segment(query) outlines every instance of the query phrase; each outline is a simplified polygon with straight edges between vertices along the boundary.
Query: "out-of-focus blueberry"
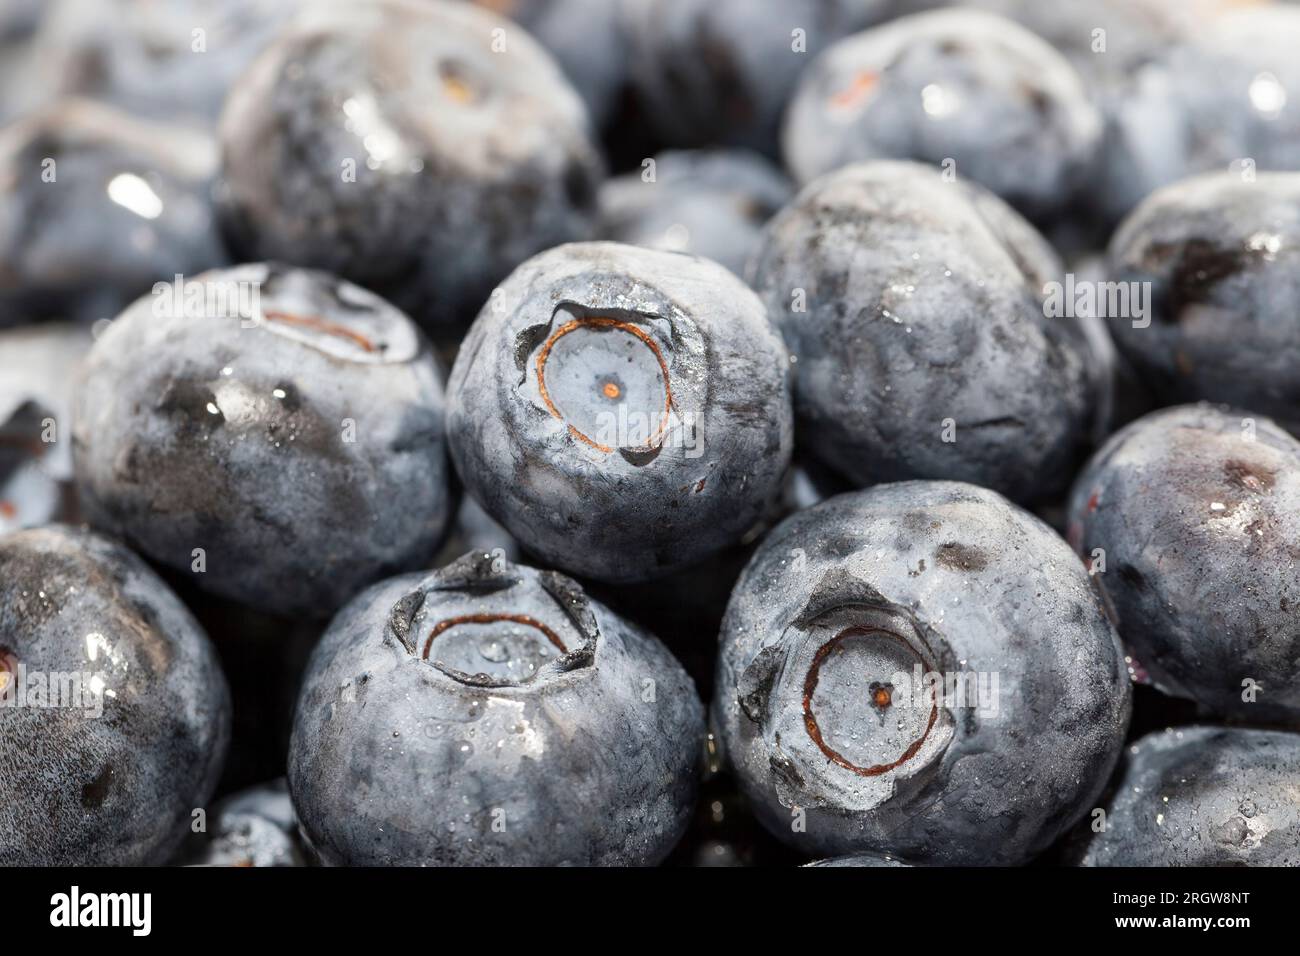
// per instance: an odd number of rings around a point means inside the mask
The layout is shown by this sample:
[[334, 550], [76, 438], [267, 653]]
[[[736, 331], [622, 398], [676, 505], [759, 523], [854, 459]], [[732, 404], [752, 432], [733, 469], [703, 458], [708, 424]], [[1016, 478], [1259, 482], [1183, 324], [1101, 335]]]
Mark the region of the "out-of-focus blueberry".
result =
[[1094, 833], [1082, 862], [1086, 866], [1184, 867], [1189, 866], [1300, 866], [1300, 804], [1295, 795], [1300, 786], [1300, 735], [1274, 731], [1205, 727], [1187, 727], [1149, 734], [1130, 746], [1111, 806], [1106, 809], [1105, 828]]
[[585, 108], [547, 53], [518, 26], [468, 4], [405, 0], [309, 7], [291, 30], [283, 32], [234, 86], [221, 119], [223, 221], [233, 245], [247, 259], [274, 259], [332, 271], [389, 297], [427, 328], [466, 323], [508, 271], [541, 249], [588, 235], [602, 163], [592, 142]]
[[836, 497], [785, 520], [761, 545], [734, 591], [723, 626], [713, 711], [725, 753], [759, 818], [774, 835], [811, 856], [885, 852], [917, 863], [1008, 864], [1024, 862], [1043, 850], [1093, 804], [1118, 758], [1130, 711], [1131, 692], [1117, 637], [1084, 570], [1066, 544], [1042, 523], [992, 491], [954, 482], [905, 482]]
[[183, 128], [140, 121], [111, 108], [86, 101], [65, 101], [0, 129], [0, 325], [42, 318], [94, 319], [110, 317], [156, 282], [220, 265], [227, 261], [213, 213], [210, 189], [216, 162], [215, 146], [208, 137]]
[[1099, 369], [1076, 318], [1046, 317], [1045, 284], [1059, 279], [1062, 268], [1049, 246], [1021, 217], [981, 186], [945, 180], [938, 170], [914, 163], [881, 161], [853, 165], [814, 182], [768, 224], [762, 244], [747, 273], [792, 352], [801, 446], [860, 486], [909, 478], [950, 478], [992, 487], [1019, 501], [1034, 501], [1064, 491], [1087, 444], [1091, 422], [1099, 405]]
[[468, 491], [528, 550], [552, 565], [601, 581], [642, 581], [688, 565], [740, 540], [778, 496], [793, 444], [787, 354], [755, 295], [733, 274], [707, 259], [610, 243], [565, 245], [533, 258], [515, 271], [485, 306], [463, 344], [449, 381], [447, 426], [452, 457]]
[[620, 13], [621, 0], [472, 0], [479, 5], [517, 21], [544, 47], [553, 55], [576, 90], [581, 95], [597, 125], [602, 125], [609, 120], [627, 79], [627, 51]]
[[792, 197], [792, 187], [784, 175], [760, 155], [744, 150], [669, 151], [654, 158], [654, 179], [647, 180], [648, 168], [608, 180], [598, 192], [599, 232], [604, 239], [668, 251], [687, 252], [717, 261], [739, 275], [756, 247], [763, 224]]
[[1293, 558], [1300, 550], [1300, 443], [1269, 421], [1250, 412], [1202, 406], [1186, 406], [1154, 412], [1121, 430], [1101, 449], [1077, 479], [1070, 501], [1070, 538], [1093, 571], [1115, 615], [1120, 633], [1157, 686], [1173, 695], [1189, 697], [1217, 711], [1260, 717], [1279, 712], [1300, 715], [1300, 662], [1295, 649], [1300, 630], [1294, 607], [1300, 600], [1300, 577]]
[[40, 26], [23, 51], [22, 94], [9, 107], [20, 112], [61, 96], [82, 96], [114, 104], [133, 115], [209, 129], [214, 126], [229, 86], [303, 4], [304, 0], [96, 0], [48, 0]]
[[75, 496], [72, 491], [71, 416], [73, 380], [76, 368], [92, 344], [91, 328], [81, 324], [49, 323], [0, 331], [0, 533], [58, 521], [70, 521], [76, 518]]
[[749, 147], [777, 157], [781, 116], [803, 70], [814, 56], [838, 39], [885, 19], [892, 11], [894, 0], [642, 0], [624, 4], [632, 85], [645, 103], [647, 117], [670, 147], [691, 147], [717, 144]]
[[1156, 189], [1194, 174], [1233, 168], [1239, 177], [1263, 170], [1300, 170], [1300, 61], [1294, 54], [1300, 46], [1300, 8], [1273, 6], [1238, 11], [1211, 18], [1205, 16], [1183, 42], [1170, 45], [1157, 58], [1130, 73], [1129, 87], [1110, 92], [1106, 106], [1107, 128], [1096, 185], [1089, 191], [1113, 223]]
[[154, 560], [187, 573], [202, 588], [266, 611], [326, 617], [365, 585], [392, 573], [422, 567], [434, 554], [453, 510], [444, 442], [442, 377], [425, 340], [407, 317], [379, 297], [324, 273], [250, 264], [166, 286], [136, 302], [99, 337], [87, 361], [77, 399], [73, 438], [78, 487], [91, 524], [116, 531]]
[[945, 10], [903, 18], [841, 40], [819, 57], [802, 77], [783, 125], [785, 164], [802, 183], [850, 163], [869, 159], [911, 159], [935, 163], [985, 186], [1030, 216], [1047, 219], [1070, 201], [1100, 142], [1102, 121], [1071, 65], [1043, 40], [1009, 20], [977, 11]]
[[53, 524], [0, 537], [0, 732], [6, 755], [0, 763], [0, 865], [156, 865], [165, 862], [187, 834], [193, 811], [202, 807], [215, 788], [229, 738], [230, 694], [210, 643], [188, 611], [140, 559], [112, 540]]
[[270, 783], [249, 788], [222, 800], [209, 816], [207, 834], [178, 862], [192, 866], [250, 867], [292, 867], [304, 865], [303, 855], [295, 840], [298, 826], [285, 779], [279, 779]]
[[686, 673], [655, 638], [621, 620], [561, 575], [514, 565], [487, 554], [472, 554], [427, 577], [409, 575], [374, 586], [339, 613], [313, 656], [299, 703], [289, 763], [289, 783], [303, 829], [325, 862], [335, 864], [403, 865], [642, 865], [662, 861], [687, 827], [696, 791], [697, 765], [704, 733], [702, 706]]
[[1248, 180], [1227, 171], [1196, 177], [1162, 189], [1143, 202], [1122, 225], [1109, 246], [1108, 278], [1145, 296], [1150, 310], [1139, 322], [1129, 317], [1111, 317], [1109, 325], [1120, 350], [1145, 379], [1161, 404], [1201, 400], [1229, 403], [1278, 418], [1286, 427], [1300, 427], [1300, 381], [1294, 371], [1300, 356], [1300, 173], [1261, 174]]

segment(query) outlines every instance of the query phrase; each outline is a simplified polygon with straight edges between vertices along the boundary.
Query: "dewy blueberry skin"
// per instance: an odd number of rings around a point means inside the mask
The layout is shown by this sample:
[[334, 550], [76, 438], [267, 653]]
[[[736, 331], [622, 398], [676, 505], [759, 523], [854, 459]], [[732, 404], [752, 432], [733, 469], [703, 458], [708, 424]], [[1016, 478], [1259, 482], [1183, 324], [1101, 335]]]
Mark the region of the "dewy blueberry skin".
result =
[[492, 295], [463, 344], [448, 385], [448, 441], [464, 485], [525, 548], [555, 567], [610, 583], [644, 580], [688, 565], [742, 539], [777, 498], [793, 446], [787, 354], [755, 295], [733, 274], [707, 259], [610, 243], [584, 243], [555, 248], [526, 262]]
[[1166, 409], [1148, 415], [1118, 432], [1095, 456], [1076, 481], [1069, 505], [1070, 538], [1090, 566], [1116, 617], [1119, 632], [1158, 687], [1173, 695], [1191, 698], [1217, 712], [1241, 716], [1300, 715], [1300, 627], [1294, 610], [1300, 601], [1300, 577], [1293, 556], [1300, 548], [1300, 442], [1268, 420], [1249, 412], [1202, 405]]
[[993, 488], [1019, 501], [1042, 500], [1064, 491], [1086, 447], [1092, 417], [1101, 405], [1097, 364], [1077, 319], [1045, 316], [1045, 284], [1061, 279], [1062, 267], [1047, 243], [1016, 213], [981, 186], [944, 180], [937, 169], [913, 163], [878, 161], [846, 167], [810, 184], [766, 226], [764, 242], [746, 272], [795, 359], [795, 406], [801, 445], [858, 486], [921, 477], [961, 480]]
[[802, 76], [782, 129], [785, 163], [801, 183], [853, 162], [874, 159], [913, 159], [937, 164], [954, 162], [957, 175], [981, 183], [1030, 216], [1046, 219], [1067, 203], [1100, 142], [1102, 122], [1074, 68], [1046, 42], [1009, 20], [972, 10], [943, 10], [895, 20], [840, 41], [819, 57]]
[[0, 865], [161, 865], [187, 835], [192, 813], [213, 795], [229, 739], [230, 701], [226, 682], [210, 643], [192, 616], [144, 562], [119, 544], [88, 532], [55, 525], [0, 536], [0, 732], [6, 758], [0, 762]]
[[280, 35], [233, 88], [222, 117], [222, 216], [233, 245], [245, 259], [275, 259], [332, 271], [390, 298], [428, 329], [463, 326], [512, 267], [547, 247], [588, 236], [602, 164], [591, 138], [585, 107], [552, 60], [521, 27], [468, 4], [419, 0], [309, 6], [296, 27]]
[[1300, 425], [1300, 383], [1294, 371], [1300, 356], [1300, 173], [1260, 173], [1249, 179], [1227, 171], [1187, 179], [1152, 194], [1122, 224], [1110, 244], [1108, 270], [1110, 280], [1146, 289], [1151, 308], [1149, 321], [1136, 322], [1128, 317], [1112, 317], [1108, 324], [1119, 348], [1149, 384], [1163, 405], [1201, 399], [1232, 404], [1274, 417], [1289, 427]]
[[379, 297], [324, 273], [267, 265], [250, 265], [201, 275], [139, 300], [100, 335], [83, 369], [72, 433], [78, 486], [90, 523], [116, 532], [154, 560], [187, 573], [206, 590], [270, 612], [327, 617], [361, 588], [392, 573], [419, 568], [433, 556], [454, 509], [444, 438], [442, 377], [426, 341], [407, 317]]
[[0, 326], [50, 317], [89, 320], [111, 317], [155, 282], [217, 266], [227, 262], [210, 199], [211, 179], [216, 169], [216, 147], [208, 137], [183, 127], [150, 123], [93, 102], [68, 100], [39, 111], [0, 129]]
[[747, 150], [665, 151], [654, 158], [654, 180], [646, 181], [647, 167], [607, 180], [598, 193], [599, 217], [598, 232], [604, 239], [670, 251], [687, 252], [717, 261], [739, 276], [759, 240], [764, 223], [793, 197], [791, 184], [780, 170], [760, 155]]
[[685, 831], [693, 806], [704, 728], [702, 707], [690, 679], [661, 643], [588, 598], [569, 578], [474, 553], [428, 576], [408, 575], [374, 586], [339, 613], [312, 657], [300, 696], [289, 760], [289, 782], [303, 830], [326, 863], [376, 865], [643, 865], [661, 862]]
[[921, 864], [1019, 864], [1045, 849], [1095, 802], [1118, 758], [1130, 715], [1130, 687], [1117, 637], [1080, 562], [1046, 525], [991, 491], [955, 482], [904, 482], [838, 496], [787, 519], [762, 543], [734, 591], [722, 629], [714, 711], [727, 759], [762, 823], [782, 840], [811, 856], [882, 852]]
[[1300, 787], [1300, 733], [1208, 727], [1186, 727], [1148, 734], [1128, 749], [1114, 797], [1107, 811], [1105, 830], [1094, 833], [1081, 863], [1086, 866], [1214, 866], [1300, 866], [1300, 804], [1295, 796]]

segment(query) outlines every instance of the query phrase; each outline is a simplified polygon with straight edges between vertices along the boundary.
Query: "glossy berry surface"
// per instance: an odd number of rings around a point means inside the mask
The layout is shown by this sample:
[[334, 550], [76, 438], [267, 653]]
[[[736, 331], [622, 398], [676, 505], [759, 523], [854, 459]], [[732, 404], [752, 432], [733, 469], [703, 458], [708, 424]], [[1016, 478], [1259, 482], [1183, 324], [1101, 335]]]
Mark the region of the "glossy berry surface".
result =
[[207, 136], [182, 127], [146, 122], [101, 104], [74, 100], [61, 102], [0, 129], [0, 325], [51, 318], [84, 319], [109, 318], [157, 282], [219, 266], [226, 261], [210, 197], [211, 181], [216, 169], [216, 147]]
[[406, 316], [373, 294], [323, 273], [265, 264], [209, 273], [137, 301], [99, 337], [84, 367], [77, 398], [74, 443], [78, 488], [91, 524], [117, 532], [153, 560], [191, 575], [201, 588], [266, 611], [325, 618], [365, 585], [392, 573], [420, 567], [432, 557], [454, 510], [444, 443], [442, 377], [425, 339]]
[[475, 553], [427, 576], [409, 575], [376, 585], [340, 612], [311, 658], [298, 708], [289, 763], [289, 784], [304, 831], [325, 862], [382, 865], [644, 865], [662, 861], [685, 830], [694, 802], [697, 764], [704, 736], [702, 708], [691, 681], [661, 643], [590, 599], [568, 578]]
[[790, 347], [794, 363], [795, 408], [801, 446], [859, 486], [912, 478], [954, 479], [981, 484], [1023, 501], [1063, 492], [1083, 451], [1098, 402], [1098, 378], [1081, 327], [1073, 318], [1045, 318], [1044, 287], [1063, 271], [1052, 249], [1022, 218], [983, 188], [943, 179], [939, 171], [919, 164], [881, 161], [848, 166], [809, 185], [767, 225], [763, 242], [746, 273]]
[[277, 259], [332, 271], [392, 298], [428, 329], [466, 324], [497, 282], [525, 258], [550, 246], [587, 235], [601, 161], [591, 141], [585, 108], [550, 57], [520, 28], [473, 5], [435, 0], [384, 0], [374, 3], [315, 6], [268, 48], [232, 90], [221, 120], [222, 176], [221, 210], [231, 242], [245, 259]]
[[740, 276], [758, 243], [762, 227], [792, 196], [792, 186], [783, 172], [759, 155], [745, 150], [668, 151], [653, 158], [653, 180], [647, 181], [651, 170], [643, 163], [640, 171], [609, 179], [600, 189], [598, 231], [604, 239], [668, 251], [685, 252], [715, 260]]
[[449, 381], [447, 426], [452, 455], [466, 488], [524, 547], [555, 567], [608, 582], [642, 580], [697, 561], [740, 539], [776, 499], [791, 452], [792, 434], [787, 355], [756, 297], [733, 274], [708, 260], [611, 243], [560, 246], [523, 264], [488, 302], [466, 338]]
[[835, 43], [803, 73], [782, 128], [785, 162], [797, 180], [806, 182], [849, 163], [874, 159], [910, 159], [951, 166], [958, 175], [982, 184], [1029, 215], [1047, 217], [1067, 204], [1100, 143], [1102, 120], [1074, 69], [1050, 45], [1011, 21], [977, 11], [946, 10], [895, 20]]
[[1300, 734], [1207, 726], [1182, 728], [1149, 734], [1128, 748], [1112, 802], [1106, 809], [1106, 829], [1094, 834], [1082, 862], [1084, 866], [1300, 866], [1300, 806], [1294, 796], [1300, 784]]
[[1285, 424], [1300, 424], [1300, 387], [1293, 373], [1300, 337], [1300, 173], [1261, 173], [1249, 179], [1226, 171], [1185, 180], [1152, 194], [1123, 222], [1112, 240], [1108, 255], [1109, 279], [1149, 290], [1150, 314], [1141, 318], [1115, 317], [1108, 324], [1119, 348], [1163, 404], [1200, 400], [1230, 403], [1279, 419]]
[[1266, 419], [1244, 411], [1201, 405], [1166, 409], [1145, 416], [1113, 436], [1080, 474], [1070, 498], [1070, 535], [1107, 598], [1121, 634], [1140, 665], [1164, 691], [1196, 700], [1215, 712], [1262, 717], [1267, 713], [1300, 714], [1300, 630], [1293, 609], [1300, 596], [1300, 576], [1292, 556], [1300, 545], [1300, 442]]
[[953, 482], [903, 482], [838, 496], [786, 519], [762, 542], [732, 595], [722, 630], [713, 710], [726, 756], [759, 819], [774, 835], [810, 856], [886, 853], [919, 863], [1017, 865], [1040, 853], [1094, 802], [1117, 759], [1130, 715], [1130, 689], [1118, 640], [1079, 561], [1048, 527], [991, 491]]
[[110, 539], [57, 525], [0, 536], [0, 729], [6, 758], [0, 762], [0, 866], [62, 865], [105, 866], [163, 864], [188, 833], [191, 816], [213, 793], [229, 739], [230, 703], [227, 684], [208, 639], [185, 607], [139, 558]]

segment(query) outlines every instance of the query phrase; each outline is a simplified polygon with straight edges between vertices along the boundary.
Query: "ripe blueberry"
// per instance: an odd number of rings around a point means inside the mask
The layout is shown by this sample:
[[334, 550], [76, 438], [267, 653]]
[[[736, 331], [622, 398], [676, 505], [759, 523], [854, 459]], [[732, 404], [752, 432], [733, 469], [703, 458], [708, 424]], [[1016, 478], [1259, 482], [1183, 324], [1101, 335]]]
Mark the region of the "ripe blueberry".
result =
[[704, 735], [702, 707], [688, 676], [659, 642], [590, 599], [568, 578], [474, 553], [428, 576], [408, 575], [376, 585], [339, 613], [312, 657], [298, 706], [289, 761], [289, 783], [303, 829], [325, 863], [404, 865], [640, 865], [662, 861], [687, 827], [696, 791], [697, 761]]
[[1130, 713], [1130, 688], [1117, 638], [1085, 573], [1065, 543], [1042, 523], [992, 491], [954, 482], [904, 482], [841, 495], [786, 519], [760, 546], [734, 592], [724, 620], [713, 710], [730, 764], [762, 823], [776, 836], [811, 856], [885, 852], [917, 863], [1014, 865], [1039, 854], [1095, 801], [1118, 757]]
[[208, 639], [183, 605], [138, 557], [108, 538], [56, 525], [0, 536], [0, 733], [6, 756], [0, 763], [0, 865], [159, 865], [166, 861], [187, 834], [193, 810], [202, 807], [214, 790], [229, 738], [230, 706], [227, 684]]
[[495, 293], [471, 328], [453, 369], [448, 390], [448, 436], [454, 461], [467, 489], [528, 550], [557, 567], [603, 581], [640, 581], [689, 564], [740, 540], [778, 496], [791, 452], [792, 436], [787, 355], [754, 294], [726, 269], [705, 259], [609, 243], [564, 245], [527, 261]]
[[263, 264], [205, 274], [137, 301], [98, 338], [85, 366], [77, 400], [73, 435], [78, 487], [91, 524], [118, 532], [155, 561], [189, 573], [200, 587], [265, 611], [326, 617], [368, 583], [395, 572], [417, 568], [432, 557], [453, 511], [444, 443], [442, 380], [428, 345], [408, 318], [375, 295], [322, 273]]
[[520, 28], [470, 4], [401, 0], [317, 6], [272, 44], [233, 88], [222, 116], [222, 215], [232, 244], [247, 259], [275, 259], [328, 270], [386, 295], [428, 328], [467, 322], [495, 284], [528, 255], [588, 233], [601, 162], [590, 138], [585, 108], [550, 57]]
[[1300, 546], [1300, 443], [1268, 420], [1249, 413], [1205, 406], [1185, 406], [1154, 412], [1121, 430], [1099, 451], [1077, 479], [1070, 501], [1070, 537], [1093, 572], [1114, 613], [1120, 634], [1158, 687], [1176, 696], [1189, 697], [1218, 712], [1261, 717], [1278, 709], [1300, 715], [1300, 660], [1295, 653], [1300, 634], [1293, 607], [1300, 599], [1300, 575], [1291, 556]]

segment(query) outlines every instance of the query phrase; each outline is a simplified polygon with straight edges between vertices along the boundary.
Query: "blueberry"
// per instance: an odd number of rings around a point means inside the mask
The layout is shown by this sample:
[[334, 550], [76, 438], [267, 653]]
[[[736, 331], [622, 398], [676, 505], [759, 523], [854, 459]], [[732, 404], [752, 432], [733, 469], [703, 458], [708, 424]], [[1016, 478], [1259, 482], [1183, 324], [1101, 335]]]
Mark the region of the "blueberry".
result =
[[1070, 500], [1070, 536], [1093, 571], [1114, 612], [1120, 633], [1158, 687], [1221, 712], [1260, 716], [1276, 707], [1300, 715], [1300, 663], [1294, 650], [1298, 632], [1292, 604], [1300, 599], [1300, 578], [1291, 556], [1300, 546], [1300, 443], [1268, 420], [1249, 413], [1204, 406], [1185, 406], [1152, 413], [1115, 434], [1080, 474]]
[[687, 147], [717, 144], [748, 147], [776, 157], [782, 113], [808, 60], [835, 40], [885, 19], [895, 0], [644, 0], [625, 4], [631, 82], [645, 105], [647, 118], [670, 146]]
[[296, 839], [298, 825], [285, 779], [279, 779], [270, 783], [249, 788], [224, 799], [214, 808], [207, 822], [207, 834], [195, 850], [180, 860], [186, 865], [240, 867], [291, 867], [305, 865], [305, 859]]
[[1281, 419], [1288, 427], [1300, 425], [1300, 384], [1293, 374], [1300, 347], [1300, 174], [1261, 174], [1249, 180], [1226, 172], [1195, 177], [1156, 192], [1132, 213], [1113, 238], [1109, 252], [1110, 279], [1145, 291], [1151, 307], [1144, 321], [1113, 317], [1109, 323], [1118, 347], [1148, 383], [1162, 405], [1203, 399], [1237, 405]]
[[209, 137], [175, 126], [147, 123], [90, 101], [66, 101], [0, 129], [0, 325], [40, 318], [96, 319], [110, 316], [157, 281], [223, 264], [225, 258], [210, 199], [210, 182], [216, 166], [216, 150]]
[[511, 17], [555, 57], [567, 77], [586, 104], [595, 122], [600, 126], [610, 119], [626, 81], [627, 65], [626, 44], [617, 0], [473, 0], [479, 5]]
[[7, 758], [0, 765], [0, 865], [130, 865], [163, 863], [186, 836], [194, 809], [201, 808], [214, 790], [229, 737], [230, 695], [212, 647], [192, 616], [140, 559], [108, 538], [54, 525], [0, 536], [0, 730]]
[[392, 573], [420, 567], [432, 557], [453, 511], [443, 433], [442, 378], [427, 344], [407, 317], [369, 292], [323, 273], [250, 264], [165, 287], [133, 304], [97, 341], [82, 372], [73, 433], [78, 486], [91, 523], [117, 532], [154, 560], [190, 574], [201, 588], [266, 611], [326, 617], [365, 585]]
[[1153, 191], [1191, 175], [1232, 168], [1237, 171], [1300, 170], [1300, 119], [1293, 93], [1300, 88], [1300, 63], [1294, 55], [1300, 44], [1300, 7], [1271, 6], [1237, 11], [1212, 18], [1179, 42], [1171, 43], [1140, 70], [1131, 71], [1129, 85], [1113, 92], [1106, 106], [1108, 117], [1106, 140], [1096, 186], [1090, 192], [1115, 222]]
[[76, 517], [75, 496], [72, 489], [71, 422], [72, 385], [75, 369], [92, 344], [90, 329], [82, 324], [49, 323], [0, 331], [0, 533]]
[[606, 239], [670, 251], [687, 252], [715, 260], [740, 275], [767, 220], [792, 197], [792, 189], [785, 176], [760, 155], [744, 150], [669, 151], [654, 158], [654, 179], [647, 181], [648, 168], [608, 180], [599, 193], [599, 233]]
[[1101, 119], [1071, 65], [1044, 41], [1009, 20], [974, 10], [945, 10], [903, 18], [839, 41], [819, 57], [801, 78], [783, 126], [785, 163], [803, 183], [851, 162], [874, 159], [912, 159], [950, 166], [957, 174], [984, 185], [1029, 215], [1044, 219], [1060, 211], [1090, 163], [1101, 139]]
[[810, 856], [884, 852], [916, 863], [1013, 865], [1034, 857], [1093, 805], [1117, 759], [1129, 718], [1131, 692], [1117, 639], [1085, 572], [1066, 544], [1045, 525], [992, 491], [954, 482], [904, 482], [841, 495], [786, 519], [761, 545], [733, 593], [722, 630], [713, 712], [730, 763], [761, 822], [778, 837]]
[[802, 446], [859, 486], [910, 478], [947, 478], [985, 485], [1024, 502], [1063, 492], [1087, 441], [1092, 417], [1099, 402], [1097, 370], [1083, 331], [1074, 319], [1045, 317], [1044, 286], [1059, 277], [1062, 267], [1048, 245], [1023, 219], [981, 186], [945, 181], [937, 170], [913, 163], [880, 161], [847, 167], [810, 184], [770, 224], [747, 273], [795, 358], [795, 410]]
[[276, 259], [332, 271], [389, 297], [428, 328], [466, 323], [498, 281], [532, 253], [588, 234], [602, 162], [591, 140], [585, 108], [550, 57], [519, 27], [466, 3], [385, 1], [312, 7], [297, 28], [283, 32], [233, 88], [221, 120], [222, 170], [221, 210], [230, 240], [246, 259]]
[[462, 346], [449, 382], [447, 428], [452, 457], [468, 490], [524, 547], [551, 565], [602, 581], [639, 581], [686, 566], [740, 540], [778, 496], [793, 444], [786, 352], [766, 320], [761, 302], [732, 273], [705, 259], [609, 243], [563, 245], [525, 262], [490, 298]]
[[687, 826], [696, 790], [697, 758], [704, 735], [702, 706], [689, 679], [661, 643], [588, 598], [567, 578], [476, 553], [427, 576], [409, 575], [376, 585], [339, 613], [313, 656], [298, 705], [289, 763], [289, 783], [303, 829], [326, 863], [381, 865], [651, 865], [666, 856]]
[[87, 96], [116, 105], [134, 115], [206, 128], [214, 126], [228, 88], [305, 0], [123, 0], [48, 0], [45, 12], [26, 52], [25, 72], [37, 81], [26, 84], [26, 100], [36, 106], [57, 96]]
[[1300, 735], [1273, 731], [1204, 727], [1187, 727], [1149, 734], [1130, 747], [1115, 796], [1107, 811], [1104, 829], [1094, 833], [1082, 864], [1091, 866], [1300, 866], [1300, 807], [1295, 796], [1300, 784]]

